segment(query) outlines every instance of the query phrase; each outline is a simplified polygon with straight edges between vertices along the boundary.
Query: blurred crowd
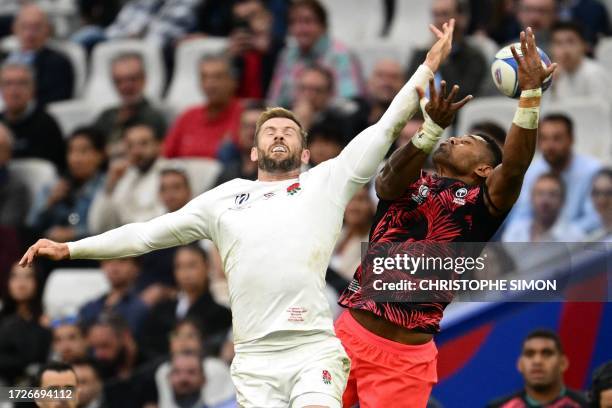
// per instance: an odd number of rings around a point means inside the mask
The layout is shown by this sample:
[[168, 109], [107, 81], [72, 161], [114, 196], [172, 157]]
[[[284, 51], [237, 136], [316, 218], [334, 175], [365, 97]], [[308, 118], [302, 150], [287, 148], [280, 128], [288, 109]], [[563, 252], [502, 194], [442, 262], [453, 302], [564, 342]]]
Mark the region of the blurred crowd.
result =
[[[227, 285], [219, 255], [210, 241], [164, 250], [133, 259], [60, 263], [42, 260], [30, 269], [15, 265], [25, 248], [41, 237], [64, 242], [91, 236], [128, 223], [144, 221], [182, 207], [196, 195], [236, 177], [255, 180], [258, 166], [250, 160], [256, 120], [267, 105], [292, 108], [308, 131], [311, 167], [336, 156], [357, 133], [376, 122], [421, 62], [433, 38], [420, 43], [410, 38], [411, 32], [427, 29], [425, 19], [401, 20], [415, 6], [437, 27], [452, 17], [457, 20], [453, 50], [435, 77], [460, 86], [460, 97], [502, 98], [494, 87], [488, 66], [497, 49], [517, 39], [520, 31], [529, 25], [535, 30], [538, 44], [560, 66], [543, 103], [561, 107], [579, 100], [596, 101], [604, 116], [577, 117], [563, 108], [543, 114], [539, 132], [538, 153], [525, 177], [520, 198], [496, 238], [503, 242], [612, 242], [612, 47], [605, 46], [612, 29], [606, 4], [597, 0], [426, 0], [370, 0], [382, 23], [366, 42], [355, 39], [333, 26], [341, 2], [345, 19], [361, 11], [348, 9], [350, 2], [303, 0], [53, 0], [34, 2], [3, 0], [0, 13], [0, 384], [30, 384], [40, 366], [52, 360], [50, 371], [63, 372], [70, 363], [86, 395], [79, 407], [230, 407], [234, 397], [229, 372], [233, 351]], [[346, 209], [344, 225], [329, 266], [327, 277], [330, 306], [338, 314], [337, 295], [349, 282], [360, 260], [362, 242], [367, 241], [377, 199], [370, 185], [357, 193]], [[488, 133], [502, 145], [509, 125], [493, 117], [471, 122], [468, 105], [448, 134], [465, 130]], [[418, 114], [405, 126], [394, 148], [405, 145], [424, 121]], [[78, 284], [68, 268], [92, 278]]]

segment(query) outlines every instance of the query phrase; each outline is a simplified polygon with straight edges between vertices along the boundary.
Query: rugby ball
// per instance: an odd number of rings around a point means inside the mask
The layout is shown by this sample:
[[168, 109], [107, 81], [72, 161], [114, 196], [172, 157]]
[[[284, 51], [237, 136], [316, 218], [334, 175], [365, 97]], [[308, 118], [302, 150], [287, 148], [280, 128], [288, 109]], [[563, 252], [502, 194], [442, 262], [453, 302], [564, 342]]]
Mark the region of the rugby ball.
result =
[[[513, 57], [510, 47], [513, 44], [519, 56], [522, 56], [521, 46], [520, 43], [515, 43], [505, 47], [498, 51], [491, 66], [491, 73], [495, 84], [498, 90], [503, 94], [512, 98], [519, 98], [521, 91], [518, 78], [518, 67], [516, 62]], [[543, 66], [547, 67], [551, 65], [551, 59], [539, 48], [537, 48], [539, 54], [542, 62]], [[542, 83], [542, 90], [543, 92], [549, 88], [552, 82], [552, 74]]]

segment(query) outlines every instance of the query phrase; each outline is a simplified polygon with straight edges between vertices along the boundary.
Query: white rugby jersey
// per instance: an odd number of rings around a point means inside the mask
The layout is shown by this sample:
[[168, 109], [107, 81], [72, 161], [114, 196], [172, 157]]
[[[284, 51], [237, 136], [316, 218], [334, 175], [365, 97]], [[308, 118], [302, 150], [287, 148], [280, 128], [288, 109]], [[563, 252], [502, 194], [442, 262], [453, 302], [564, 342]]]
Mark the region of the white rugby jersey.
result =
[[[139, 255], [156, 249], [188, 243], [200, 239], [211, 239], [219, 249], [228, 281], [233, 319], [233, 333], [236, 346], [252, 344], [270, 334], [285, 331], [307, 333], [326, 332], [333, 334], [332, 316], [324, 293], [326, 269], [342, 224], [345, 206], [357, 190], [370, 179], [406, 122], [418, 108], [418, 97], [414, 88], [418, 85], [425, 88], [433, 73], [423, 64], [402, 89], [380, 121], [357, 135], [338, 156], [313, 168], [294, 179], [270, 182], [235, 179], [200, 195], [181, 209], [146, 222], [129, 224], [100, 235], [69, 243], [70, 258], [104, 259]], [[300, 341], [297, 335], [287, 341], [294, 344]]]

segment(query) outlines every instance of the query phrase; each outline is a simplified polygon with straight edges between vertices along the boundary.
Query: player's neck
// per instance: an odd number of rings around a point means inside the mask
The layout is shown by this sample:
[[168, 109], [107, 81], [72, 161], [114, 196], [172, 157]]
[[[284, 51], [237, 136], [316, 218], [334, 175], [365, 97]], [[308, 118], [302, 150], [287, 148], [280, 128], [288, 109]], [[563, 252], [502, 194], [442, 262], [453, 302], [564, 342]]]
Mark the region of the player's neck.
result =
[[462, 175], [458, 174], [451, 169], [438, 165], [436, 168], [436, 174], [440, 177], [450, 178], [462, 181], [466, 184], [470, 185], [474, 185], [479, 184], [480, 181], [471, 176]]
[[285, 172], [269, 172], [258, 167], [258, 175], [257, 180], [267, 182], [280, 181], [294, 179], [299, 177], [301, 170], [299, 168]]
[[551, 386], [544, 389], [535, 389], [526, 385], [525, 390], [528, 397], [534, 400], [543, 405], [552, 401], [556, 399], [562, 393], [563, 386], [562, 382], [558, 382], [550, 385]]

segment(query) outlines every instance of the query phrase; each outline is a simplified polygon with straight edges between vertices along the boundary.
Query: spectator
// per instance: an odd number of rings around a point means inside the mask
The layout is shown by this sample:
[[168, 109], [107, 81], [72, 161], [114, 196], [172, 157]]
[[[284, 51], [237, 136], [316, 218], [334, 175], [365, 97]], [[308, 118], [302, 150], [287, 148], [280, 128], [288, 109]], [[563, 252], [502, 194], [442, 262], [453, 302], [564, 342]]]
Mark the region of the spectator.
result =
[[51, 32], [51, 27], [46, 14], [39, 6], [30, 3], [25, 5], [20, 9], [13, 26], [13, 31], [18, 40], [19, 48], [8, 55], [7, 60], [13, 63], [29, 65], [35, 73], [36, 93], [36, 101], [41, 107], [49, 103], [69, 99], [74, 95], [74, 73], [72, 64], [65, 55], [48, 47], [47, 45]]
[[121, 317], [126, 323], [133, 334], [138, 335], [142, 325], [147, 315], [147, 308], [134, 291], [134, 284], [138, 275], [140, 266], [137, 258], [121, 258], [123, 259], [105, 260], [101, 262], [101, 267], [108, 281], [110, 287], [109, 292], [101, 296], [97, 299], [89, 302], [82, 306], [79, 312], [79, 319], [80, 323], [87, 327], [95, 322], [103, 312], [110, 312]]
[[52, 362], [45, 365], [40, 368], [35, 382], [35, 386], [45, 390], [63, 391], [71, 394], [72, 398], [61, 400], [61, 402], [44, 399], [35, 402], [37, 406], [43, 408], [53, 408], [59, 405], [66, 408], [77, 408], [79, 401], [77, 390], [78, 383], [76, 374], [73, 369], [69, 364], [57, 362]]
[[237, 72], [239, 80], [237, 95], [242, 98], [264, 99], [271, 80], [274, 68], [278, 55], [283, 45], [283, 37], [274, 36], [272, 32], [273, 26], [273, 17], [263, 0], [244, 0], [233, 3], [233, 27], [229, 39], [229, 54], [232, 58], [234, 68]]
[[592, 384], [590, 392], [591, 406], [593, 408], [612, 408], [612, 361], [609, 361], [596, 368], [593, 374]]
[[105, 313], [88, 329], [87, 337], [94, 363], [98, 369], [104, 384], [104, 399], [109, 407], [116, 408], [132, 408], [138, 406], [139, 397], [142, 393], [146, 363], [126, 322], [119, 316]]
[[103, 383], [100, 375], [96, 367], [93, 362], [86, 359], [74, 362], [72, 366], [78, 381], [78, 396], [79, 394], [78, 408], [111, 408], [104, 402], [103, 387]]
[[[171, 355], [170, 370], [167, 380], [162, 377], [158, 383], [158, 392], [160, 395], [160, 406], [171, 408], [186, 407], [195, 408], [203, 406], [214, 408], [228, 408], [237, 406], [235, 396], [221, 395], [227, 388], [216, 390], [211, 387], [206, 387], [207, 383], [214, 381], [218, 383], [218, 379], [208, 377], [205, 372], [207, 366], [210, 366], [210, 362], [203, 360], [199, 354], [182, 352]], [[169, 391], [163, 389], [166, 384], [169, 385]], [[222, 365], [224, 363], [217, 362], [216, 366]]]
[[19, 227], [23, 225], [30, 205], [30, 194], [24, 182], [11, 171], [8, 166], [11, 158], [14, 141], [12, 133], [6, 126], [0, 123], [0, 225], [14, 227]]
[[591, 196], [594, 206], [601, 220], [601, 228], [592, 233], [589, 238], [592, 240], [608, 242], [612, 242], [612, 168], [608, 167], [600, 170], [594, 177], [592, 185]]
[[125, 38], [142, 38], [164, 48], [173, 45], [190, 31], [194, 29], [197, 21], [195, 11], [201, 0], [130, 0], [125, 2], [114, 21], [105, 31], [105, 39], [110, 40]]
[[564, 182], [558, 175], [551, 173], [545, 173], [538, 176], [533, 186], [531, 197], [531, 205], [533, 209], [533, 219], [519, 221], [509, 224], [502, 236], [503, 242], [576, 242], [584, 239], [584, 232], [573, 225], [564, 223], [559, 218], [566, 196], [566, 188]]
[[237, 145], [232, 144], [224, 146], [224, 150], [227, 149], [237, 150], [228, 154], [235, 158], [226, 163], [221, 173], [215, 182], [215, 186], [222, 184], [235, 178], [240, 178], [254, 180], [257, 178], [257, 162], [251, 160], [251, 151], [254, 145], [254, 137], [257, 121], [260, 115], [265, 110], [265, 106], [262, 102], [253, 101], [246, 104], [240, 118], [240, 125]]
[[608, 91], [612, 86], [612, 79], [606, 69], [597, 62], [586, 57], [588, 46], [583, 35], [581, 27], [571, 22], [557, 22], [551, 29], [551, 58], [560, 65], [548, 95], [552, 101], [571, 101], [577, 97], [600, 98], [612, 104], [612, 98]]
[[[152, 252], [141, 256], [142, 270], [147, 272], [140, 275], [136, 284], [137, 290], [142, 290], [140, 297], [147, 306], [151, 307], [162, 299], [169, 297], [176, 284], [172, 271], [176, 247], [171, 247]], [[178, 167], [166, 167], [160, 171], [160, 185], [159, 192], [161, 200], [167, 212], [174, 212], [186, 205], [193, 198], [188, 176], [185, 171]]]
[[360, 122], [355, 126], [355, 130], [358, 132], [375, 123], [381, 118], [395, 96], [405, 83], [405, 77], [402, 65], [394, 59], [381, 59], [375, 65], [367, 83], [367, 91], [366, 98], [359, 98], [360, 109], [357, 120]]
[[551, 38], [551, 29], [553, 25], [557, 20], [558, 5], [556, 0], [519, 0], [516, 13], [519, 26], [513, 40], [518, 41], [520, 31], [530, 27], [533, 29], [536, 36], [536, 41], [539, 48], [547, 52], [550, 48]]
[[354, 108], [349, 104], [342, 102], [334, 102], [333, 98], [335, 85], [333, 74], [330, 70], [319, 66], [313, 66], [304, 69], [299, 75], [292, 105], [293, 110], [306, 131], [310, 131], [311, 128], [321, 123], [333, 123], [335, 127], [345, 140], [350, 140], [357, 134], [352, 126], [351, 114], [356, 114], [357, 108], [356, 103]]
[[224, 141], [237, 141], [240, 117], [242, 110], [241, 103], [235, 96], [237, 85], [236, 79], [233, 75], [230, 61], [222, 57], [205, 57], [200, 64], [201, 86], [207, 98], [206, 104], [188, 109], [176, 120], [166, 137], [163, 150], [164, 156], [171, 158], [178, 157], [195, 157], [216, 158], [220, 147]]
[[0, 91], [4, 104], [4, 111], [0, 113], [0, 121], [5, 123], [12, 131], [15, 140], [13, 148], [13, 158], [30, 158], [35, 157], [45, 159], [54, 163], [58, 169], [62, 170], [65, 166], [65, 144], [59, 126], [53, 117], [48, 114], [41, 106], [34, 101], [34, 92], [35, 84], [33, 72], [29, 66], [18, 63], [4, 63], [0, 69]]
[[525, 176], [521, 192], [508, 220], [506, 225], [520, 219], [529, 219], [532, 215], [532, 208], [530, 202], [530, 196], [535, 181], [540, 174], [552, 172], [561, 176], [567, 189], [563, 208], [559, 219], [566, 224], [570, 223], [582, 231], [589, 232], [596, 228], [599, 224], [599, 219], [593, 207], [591, 200], [586, 199], [590, 194], [590, 188], [594, 174], [599, 170], [600, 164], [593, 158], [573, 152], [572, 147], [574, 137], [573, 132], [573, 122], [567, 116], [560, 114], [552, 114], [543, 118], [539, 128], [539, 138], [538, 143], [542, 156], [534, 160], [530, 166]]
[[488, 408], [505, 408], [525, 406], [536, 406], [544, 408], [561, 407], [588, 407], [585, 397], [579, 393], [567, 388], [563, 383], [563, 374], [567, 369], [569, 364], [568, 357], [564, 354], [560, 340], [556, 333], [548, 330], [536, 330], [528, 334], [523, 343], [521, 354], [518, 360], [518, 369], [524, 379], [525, 389], [510, 396], [502, 398], [489, 404]]
[[100, 233], [127, 223], [148, 220], [164, 213], [164, 209], [159, 197], [159, 171], [165, 166], [165, 161], [159, 158], [160, 148], [159, 136], [150, 125], [138, 122], [134, 122], [126, 126], [123, 137], [126, 147], [127, 159], [119, 158], [111, 161], [106, 177], [104, 188], [97, 193], [91, 206], [88, 216], [89, 231], [93, 234]]
[[81, 327], [77, 323], [77, 319], [73, 317], [59, 319], [51, 323], [52, 330], [52, 351], [56, 360], [62, 362], [70, 364], [83, 359], [87, 357], [87, 345], [84, 334]]
[[39, 364], [46, 360], [51, 340], [51, 336], [49, 332], [41, 323], [43, 315], [41, 300], [41, 287], [35, 270], [31, 267], [23, 268], [14, 263], [11, 270], [8, 283], [8, 294], [0, 316], [0, 382], [4, 381], [7, 384], [15, 384], [17, 379], [24, 375], [26, 368], [33, 364]]
[[562, 20], [573, 21], [585, 28], [585, 40], [591, 45], [595, 45], [601, 37], [610, 35], [611, 32], [609, 15], [606, 7], [600, 0], [575, 0], [567, 1], [559, 1], [560, 11], [559, 13]]
[[[480, 50], [466, 41], [466, 31], [469, 21], [469, 4], [464, 0], [433, 0], [431, 11], [433, 18], [433, 24], [440, 29], [450, 18], [455, 18], [456, 22], [453, 39], [452, 51], [447, 60], [441, 65], [436, 77], [436, 81], [444, 80], [449, 84], [460, 84], [460, 89], [457, 97], [462, 98], [470, 94], [477, 95], [482, 93], [487, 81], [490, 76], [487, 61]], [[424, 59], [427, 53], [427, 49], [419, 49], [413, 53], [407, 74], [408, 78], [413, 74]]]
[[202, 324], [206, 339], [224, 336], [231, 325], [231, 312], [226, 308], [217, 304], [214, 300], [209, 290], [209, 267], [207, 254], [196, 243], [177, 249], [174, 264], [174, 270], [178, 291], [176, 298], [160, 302], [152, 309], [143, 329], [142, 343], [148, 356], [162, 355], [168, 353], [168, 336], [177, 321], [186, 317], [196, 319]]
[[490, 121], [481, 121], [471, 125], [471, 128], [468, 133], [473, 134], [478, 134], [483, 133], [489, 136], [495, 140], [500, 146], [504, 146], [506, 135], [506, 131], [501, 126], [494, 122]]
[[343, 279], [345, 283], [342, 287], [343, 290], [352, 279], [355, 272], [361, 261], [361, 257], [362, 243], [368, 241], [370, 228], [375, 212], [375, 206], [370, 197], [368, 191], [367, 185], [356, 193], [346, 207], [343, 226], [335, 248], [330, 261], [330, 268], [338, 274]]
[[310, 165], [313, 167], [321, 163], [337, 156], [342, 150], [345, 145], [343, 136], [336, 127], [337, 123], [335, 123], [328, 121], [326, 122], [315, 125], [309, 132], [308, 139], [308, 148], [310, 152]]
[[121, 101], [119, 105], [105, 110], [99, 115], [94, 124], [95, 128], [105, 136], [111, 152], [117, 150], [112, 147], [120, 141], [125, 127], [130, 123], [137, 122], [147, 124], [155, 129], [156, 134], [161, 135], [165, 134], [166, 128], [165, 120], [162, 112], [153, 107], [144, 95], [144, 91], [146, 83], [146, 73], [142, 56], [137, 53], [128, 53], [116, 57], [111, 64], [112, 79]]
[[89, 235], [88, 224], [88, 212], [95, 195], [103, 188], [104, 178], [102, 171], [102, 166], [105, 159], [104, 148], [104, 141], [101, 134], [90, 128], [81, 128], [74, 131], [68, 140], [67, 161], [68, 165], [67, 172], [53, 187], [44, 190], [35, 202], [33, 211], [34, 215], [33, 227], [42, 235], [54, 241], [65, 242], [80, 239]]
[[326, 10], [318, 0], [299, 0], [292, 3], [289, 10], [289, 32], [295, 41], [288, 44], [282, 52], [276, 67], [268, 95], [268, 100], [271, 105], [288, 107], [294, 99], [294, 84], [304, 69], [314, 65], [320, 65], [332, 71], [336, 85], [335, 92], [335, 98], [350, 98], [359, 96], [364, 93], [364, 87], [361, 70], [358, 61], [344, 44], [332, 39], [328, 32], [328, 20]]

